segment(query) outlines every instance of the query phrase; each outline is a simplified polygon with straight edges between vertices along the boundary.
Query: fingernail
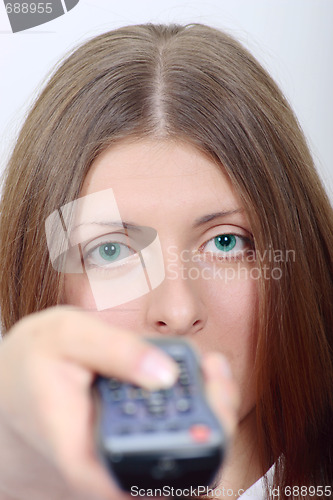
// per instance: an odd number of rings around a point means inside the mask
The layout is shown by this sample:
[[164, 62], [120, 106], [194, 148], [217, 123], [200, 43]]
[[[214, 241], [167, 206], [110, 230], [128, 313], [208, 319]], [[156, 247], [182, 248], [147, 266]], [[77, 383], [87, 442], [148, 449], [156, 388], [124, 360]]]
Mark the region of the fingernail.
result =
[[164, 387], [170, 387], [176, 382], [178, 375], [178, 369], [174, 362], [166, 356], [162, 354], [157, 350], [150, 350], [145, 356], [140, 367], [140, 373], [143, 383], [151, 388]]

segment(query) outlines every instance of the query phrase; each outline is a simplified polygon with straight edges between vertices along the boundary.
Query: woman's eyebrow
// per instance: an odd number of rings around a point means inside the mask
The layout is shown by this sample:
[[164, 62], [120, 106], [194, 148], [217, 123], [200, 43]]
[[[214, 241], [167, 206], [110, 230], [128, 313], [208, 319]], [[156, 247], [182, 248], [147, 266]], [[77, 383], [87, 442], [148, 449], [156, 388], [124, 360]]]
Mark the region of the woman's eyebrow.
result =
[[76, 225], [72, 228], [72, 232], [73, 231], [80, 227], [85, 226], [99, 226], [116, 227], [135, 230], [136, 231], [138, 231], [143, 227], [129, 222], [121, 221], [109, 221], [101, 220], [99, 221], [95, 221], [83, 222]]
[[238, 208], [236, 209], [216, 212], [205, 215], [199, 218], [194, 221], [193, 228], [196, 228], [200, 226], [217, 218], [220, 218], [230, 216], [235, 214], [244, 212], [244, 208]]

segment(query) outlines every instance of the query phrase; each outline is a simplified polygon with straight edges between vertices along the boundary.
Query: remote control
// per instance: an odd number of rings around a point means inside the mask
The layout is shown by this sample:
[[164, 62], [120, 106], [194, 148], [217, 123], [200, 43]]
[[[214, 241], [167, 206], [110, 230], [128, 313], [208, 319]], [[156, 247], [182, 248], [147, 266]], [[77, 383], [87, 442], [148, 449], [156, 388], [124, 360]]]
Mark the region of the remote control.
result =
[[226, 437], [222, 427], [206, 400], [199, 361], [195, 352], [187, 341], [177, 338], [146, 339], [163, 350], [177, 362], [179, 367], [179, 376], [175, 385], [169, 389], [154, 391], [147, 391], [141, 388], [115, 379], [98, 376], [94, 384], [94, 392], [97, 403], [97, 424], [96, 429], [98, 449], [102, 460], [114, 479], [123, 490], [130, 491], [133, 486], [140, 488], [161, 488], [165, 486], [177, 488], [194, 488], [211, 484], [222, 462], [226, 444]]

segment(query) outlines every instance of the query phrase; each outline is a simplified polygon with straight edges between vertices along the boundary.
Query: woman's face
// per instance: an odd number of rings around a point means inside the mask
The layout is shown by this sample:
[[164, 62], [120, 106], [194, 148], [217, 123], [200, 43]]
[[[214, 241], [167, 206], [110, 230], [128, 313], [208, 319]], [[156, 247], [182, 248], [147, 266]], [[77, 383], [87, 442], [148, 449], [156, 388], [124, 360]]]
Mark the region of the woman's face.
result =
[[[93, 226], [100, 232], [84, 244], [89, 248], [87, 263], [92, 266], [116, 266], [122, 257], [134, 254], [128, 241], [135, 241], [136, 228], [153, 228], [157, 233], [164, 265], [164, 279], [150, 291], [117, 306], [97, 311], [94, 295], [86, 274], [65, 274], [65, 302], [91, 310], [112, 324], [128, 328], [141, 335], [176, 335], [188, 337], [202, 351], [221, 351], [229, 360], [234, 376], [240, 387], [242, 398], [240, 418], [245, 418], [254, 407], [253, 367], [256, 338], [254, 327], [257, 310], [257, 281], [251, 277], [252, 261], [246, 258], [252, 251], [251, 229], [240, 200], [219, 167], [189, 144], [170, 141], [144, 140], [135, 142], [123, 142], [107, 150], [95, 160], [84, 182], [81, 197], [112, 188], [114, 196], [124, 227]], [[133, 225], [129, 239], [125, 222]]]

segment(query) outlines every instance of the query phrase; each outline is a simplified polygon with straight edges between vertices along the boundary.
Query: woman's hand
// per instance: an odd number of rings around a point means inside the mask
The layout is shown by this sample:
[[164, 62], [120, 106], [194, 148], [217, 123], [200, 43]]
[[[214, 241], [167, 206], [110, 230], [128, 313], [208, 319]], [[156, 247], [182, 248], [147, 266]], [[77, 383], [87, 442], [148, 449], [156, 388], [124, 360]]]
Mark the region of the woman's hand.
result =
[[[98, 460], [96, 453], [93, 435], [94, 419], [90, 389], [95, 373], [115, 377], [141, 386], [147, 389], [155, 389], [170, 386], [177, 378], [177, 366], [171, 359], [156, 347], [145, 341], [137, 334], [110, 325], [83, 311], [64, 306], [52, 308], [25, 318], [16, 324], [0, 345], [0, 500], [41, 500], [128, 499], [129, 496], [120, 491]], [[203, 365], [207, 383], [208, 396], [219, 418], [231, 436], [237, 421], [238, 392], [230, 377], [222, 357], [216, 353], [204, 356]]]

